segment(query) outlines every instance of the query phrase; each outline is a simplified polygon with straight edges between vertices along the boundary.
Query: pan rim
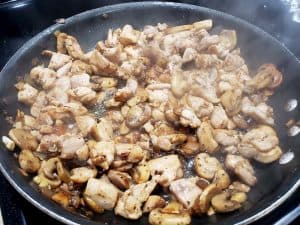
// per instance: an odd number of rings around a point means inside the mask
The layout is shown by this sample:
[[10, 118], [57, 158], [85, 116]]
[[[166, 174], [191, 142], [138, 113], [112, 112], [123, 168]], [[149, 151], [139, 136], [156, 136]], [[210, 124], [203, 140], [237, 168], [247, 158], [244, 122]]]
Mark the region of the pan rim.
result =
[[[208, 12], [212, 14], [219, 15], [238, 22], [252, 29], [253, 31], [261, 33], [279, 45], [300, 64], [300, 60], [282, 43], [268, 33], [256, 26], [244, 20], [226, 13], [204, 7], [183, 3], [152, 1], [154, 2], [135, 2], [116, 4], [88, 10], [65, 19], [65, 24], [77, 22], [84, 18], [95, 17], [104, 13], [108, 13], [130, 7], [134, 9], [137, 5], [149, 7], [158, 5], [165, 7], [178, 7], [188, 9], [194, 9]], [[19, 194], [38, 209], [60, 222], [71, 225], [79, 225], [79, 223], [75, 222], [70, 219], [63, 216], [62, 213], [58, 213], [48, 209], [33, 198], [25, 191], [22, 188], [9, 174], [0, 162], [0, 170], [4, 176]], [[53, 33], [56, 30], [65, 25], [63, 24], [55, 24], [48, 27], [23, 44], [21, 48], [17, 50], [4, 66], [0, 73], [1, 77], [9, 67], [29, 48], [33, 46], [35, 42], [48, 35]], [[259, 219], [268, 214], [279, 206], [295, 192], [300, 186], [300, 178], [292, 185], [290, 190], [285, 193], [279, 198], [261, 211], [241, 221], [234, 224], [235, 225], [249, 224]]]

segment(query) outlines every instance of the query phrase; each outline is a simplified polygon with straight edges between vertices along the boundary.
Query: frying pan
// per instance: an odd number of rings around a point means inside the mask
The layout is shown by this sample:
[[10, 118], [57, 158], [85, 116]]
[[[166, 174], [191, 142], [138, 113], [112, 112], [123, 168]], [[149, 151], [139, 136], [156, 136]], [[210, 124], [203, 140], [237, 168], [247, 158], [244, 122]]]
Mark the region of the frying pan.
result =
[[[0, 75], [0, 98], [5, 101], [1, 104], [2, 112], [0, 116], [2, 121], [7, 113], [14, 116], [17, 108], [25, 108], [17, 102], [16, 91], [13, 86], [17, 81], [17, 77], [29, 72], [33, 59], [39, 56], [42, 50], [47, 49], [55, 50], [55, 44], [54, 31], [59, 30], [75, 36], [80, 42], [83, 49], [87, 51], [92, 48], [99, 39], [104, 39], [108, 29], [121, 27], [125, 24], [131, 24], [137, 28], [143, 28], [144, 25], [165, 22], [171, 25], [187, 24], [204, 19], [212, 18], [215, 24], [213, 33], [223, 28], [236, 30], [238, 35], [238, 45], [241, 49], [241, 54], [245, 59], [251, 72], [261, 64], [271, 62], [277, 65], [284, 75], [284, 81], [270, 101], [274, 109], [276, 128], [281, 142], [281, 146], [284, 151], [289, 150], [295, 152], [295, 158], [287, 164], [281, 165], [277, 162], [267, 165], [254, 163], [258, 183], [253, 187], [246, 205], [238, 211], [226, 214], [209, 217], [204, 216], [193, 218], [192, 224], [216, 224], [220, 225], [237, 224], [248, 224], [269, 213], [287, 199], [300, 186], [300, 150], [300, 139], [295, 137], [288, 137], [285, 123], [291, 118], [299, 119], [299, 108], [289, 113], [284, 111], [284, 106], [289, 99], [300, 97], [300, 63], [294, 55], [272, 36], [252, 25], [235, 17], [213, 10], [196, 6], [184, 4], [155, 2], [140, 2], [115, 5], [92, 10], [76, 15], [65, 20], [65, 24], [57, 24], [48, 28], [29, 41], [20, 49], [14, 55], [5, 66]], [[130, 221], [114, 215], [113, 212], [106, 212], [91, 219], [84, 218], [77, 213], [69, 212], [39, 193], [39, 191], [30, 185], [31, 178], [20, 174], [16, 158], [1, 143], [0, 160], [0, 169], [9, 182], [21, 195], [38, 208], [49, 215], [66, 224], [84, 224], [88, 225], [111, 224], [120, 225], [147, 224], [147, 215], [137, 221]], [[3, 121], [0, 128], [0, 135], [6, 135], [9, 129], [9, 125]]]

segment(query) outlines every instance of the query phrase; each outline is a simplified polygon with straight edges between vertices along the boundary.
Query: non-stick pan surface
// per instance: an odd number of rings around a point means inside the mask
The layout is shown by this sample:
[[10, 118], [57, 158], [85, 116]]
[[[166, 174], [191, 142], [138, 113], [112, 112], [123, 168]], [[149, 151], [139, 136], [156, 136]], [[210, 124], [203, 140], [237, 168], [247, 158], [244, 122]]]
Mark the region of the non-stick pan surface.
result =
[[[284, 112], [284, 105], [291, 98], [300, 99], [300, 64], [294, 55], [275, 39], [263, 31], [235, 17], [209, 9], [191, 5], [170, 3], [150, 2], [115, 5], [88, 11], [67, 19], [64, 24], [58, 24], [48, 28], [26, 43], [8, 62], [0, 74], [0, 98], [6, 100], [1, 105], [1, 110], [6, 110], [10, 115], [14, 115], [17, 108], [25, 108], [17, 102], [16, 91], [13, 86], [16, 82], [18, 76], [22, 76], [30, 70], [34, 58], [39, 57], [41, 51], [45, 49], [55, 49], [55, 40], [53, 32], [57, 30], [63, 31], [75, 36], [80, 42], [83, 49], [87, 51], [92, 48], [99, 39], [104, 39], [108, 29], [121, 27], [125, 24], [131, 24], [135, 27], [141, 28], [145, 25], [163, 22], [173, 25], [191, 23], [199, 20], [211, 18], [214, 22], [216, 31], [224, 28], [236, 30], [238, 35], [238, 45], [241, 49], [241, 53], [249, 66], [250, 70], [254, 70], [261, 64], [271, 62], [277, 65], [284, 75], [284, 82], [269, 102], [274, 108], [276, 127], [279, 134], [282, 149], [286, 151], [290, 150], [295, 153], [295, 157], [289, 164], [281, 165], [277, 162], [267, 165], [255, 163], [255, 169], [258, 182], [249, 195], [249, 201], [241, 210], [232, 213], [207, 217], [194, 217], [192, 224], [216, 224], [220, 225], [239, 224], [248, 224], [270, 212], [294, 192], [299, 187], [300, 167], [300, 139], [296, 137], [288, 137], [285, 123], [291, 118], [299, 119], [299, 108], [290, 113]], [[70, 212], [43, 196], [28, 183], [32, 178], [23, 176], [19, 173], [17, 159], [1, 145], [0, 158], [0, 167], [3, 174], [18, 192], [39, 209], [60, 221], [69, 224], [77, 224], [96, 225], [103, 224], [120, 225], [147, 224], [147, 215], [137, 221], [131, 221], [124, 219], [109, 212], [97, 216], [91, 220], [83, 217], [76, 213]], [[1, 136], [6, 134], [10, 127], [4, 120], [5, 112], [0, 115], [2, 120], [0, 131]]]

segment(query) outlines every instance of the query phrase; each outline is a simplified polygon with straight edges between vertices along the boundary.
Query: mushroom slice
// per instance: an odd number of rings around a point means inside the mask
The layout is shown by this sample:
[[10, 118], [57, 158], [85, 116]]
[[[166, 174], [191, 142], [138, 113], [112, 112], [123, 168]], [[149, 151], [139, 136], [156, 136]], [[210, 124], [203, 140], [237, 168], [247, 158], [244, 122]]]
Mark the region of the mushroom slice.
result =
[[115, 214], [118, 215], [122, 216], [129, 219], [137, 219], [141, 217], [142, 215], [142, 204], [147, 201], [148, 198], [156, 186], [157, 185], [156, 181], [152, 180], [145, 183], [138, 184], [136, 185], [132, 185], [129, 189], [125, 191], [121, 197], [119, 199], [115, 208]]
[[210, 206], [211, 200], [213, 197], [219, 193], [220, 193], [221, 189], [214, 183], [213, 183], [211, 184], [210, 184], [204, 189], [199, 198], [195, 204], [194, 208], [195, 212], [200, 213], [206, 213], [208, 210]]
[[150, 168], [147, 162], [143, 162], [137, 165], [137, 166], [133, 168], [132, 176], [135, 182], [138, 184], [146, 182], [149, 180], [151, 174], [150, 173]]
[[208, 122], [202, 122], [200, 127], [197, 130], [197, 135], [199, 142], [201, 146], [201, 150], [204, 151], [208, 151], [206, 152], [212, 153], [216, 152], [218, 148], [218, 144], [215, 140], [213, 136], [213, 130], [211, 126]]
[[196, 184], [199, 179], [200, 178], [194, 177], [190, 177], [192, 178], [184, 178], [176, 180], [171, 182], [169, 188], [171, 192], [175, 195], [177, 200], [186, 208], [188, 209], [193, 207], [195, 202], [202, 192], [202, 191]]
[[90, 168], [86, 167], [77, 167], [79, 168], [74, 168], [70, 171], [71, 175], [70, 179], [74, 182], [77, 183], [83, 183], [87, 182], [90, 178], [92, 178], [96, 177], [97, 173], [97, 170], [95, 169]]
[[148, 199], [145, 203], [143, 207], [143, 213], [148, 213], [153, 210], [157, 208], [161, 208], [165, 206], [166, 204], [166, 202], [161, 196], [157, 195], [150, 195]]
[[109, 170], [108, 175], [107, 175], [111, 182], [121, 190], [124, 190], [129, 188], [131, 184], [132, 180], [129, 174], [127, 174], [127, 173], [114, 170]]
[[169, 185], [172, 181], [180, 178], [183, 176], [183, 172], [181, 163], [178, 156], [173, 154], [174, 155], [169, 155], [154, 159], [153, 159], [148, 162], [151, 174], [152, 176], [159, 175], [155, 178], [159, 184], [165, 187], [169, 186]]
[[282, 153], [281, 147], [277, 146], [276, 147], [267, 152], [258, 152], [254, 157], [255, 160], [262, 163], [270, 163], [277, 160], [281, 157]]
[[214, 177], [213, 182], [214, 183], [221, 189], [225, 189], [229, 187], [231, 180], [230, 182], [230, 178], [228, 174], [225, 170], [221, 169], [219, 170], [217, 170]]
[[[181, 210], [177, 212], [169, 211], [171, 212], [164, 212], [164, 211], [168, 205], [166, 207], [162, 209], [158, 208], [151, 211], [149, 215], [149, 223], [152, 225], [163, 225], [161, 224], [170, 225], [187, 225], [191, 223], [191, 218], [190, 214], [186, 211], [185, 210]], [[171, 202], [169, 205], [172, 204]]]
[[118, 197], [120, 193], [119, 189], [114, 186], [109, 180], [106, 175], [101, 175], [103, 176], [99, 179], [93, 178], [89, 178], [84, 193], [84, 197], [88, 197], [89, 201], [93, 201], [94, 203], [95, 204], [106, 210], [112, 210], [116, 204]]
[[10, 130], [8, 135], [16, 144], [19, 148], [24, 149], [32, 150], [36, 150], [38, 146], [38, 143], [36, 137], [33, 136], [28, 130], [14, 128]]
[[231, 191], [236, 192], [248, 192], [250, 191], [250, 187], [249, 186], [238, 181], [234, 181], [229, 187], [228, 189]]
[[222, 212], [220, 213], [230, 212], [235, 210], [241, 207], [241, 204], [238, 202], [230, 199], [230, 193], [225, 191], [226, 192], [223, 192], [214, 196], [211, 201], [211, 203], [213, 207], [216, 212]]
[[228, 154], [226, 157], [225, 162], [226, 167], [231, 170], [244, 182], [249, 185], [253, 186], [256, 182], [257, 180], [255, 176], [254, 175], [254, 170], [249, 161], [241, 156]]
[[233, 116], [240, 112], [240, 108], [241, 110], [242, 96], [242, 92], [240, 89], [236, 89], [234, 90], [229, 90], [224, 93], [221, 97], [220, 99], [223, 106], [225, 110], [229, 116]]
[[33, 155], [32, 151], [24, 149], [24, 150], [21, 151], [18, 157], [18, 160], [21, 168], [26, 172], [30, 173], [34, 173], [38, 171], [41, 165], [39, 158]]
[[222, 165], [221, 164], [218, 160], [217, 158], [209, 156], [207, 153], [199, 153], [195, 158], [194, 164], [195, 170], [198, 175], [199, 176], [206, 179], [211, 180], [214, 178], [215, 174], [218, 170], [222, 169]]
[[130, 108], [127, 114], [126, 119], [126, 125], [131, 128], [134, 128], [143, 126], [151, 117], [151, 107], [147, 104], [138, 104], [140, 105], [136, 105]]

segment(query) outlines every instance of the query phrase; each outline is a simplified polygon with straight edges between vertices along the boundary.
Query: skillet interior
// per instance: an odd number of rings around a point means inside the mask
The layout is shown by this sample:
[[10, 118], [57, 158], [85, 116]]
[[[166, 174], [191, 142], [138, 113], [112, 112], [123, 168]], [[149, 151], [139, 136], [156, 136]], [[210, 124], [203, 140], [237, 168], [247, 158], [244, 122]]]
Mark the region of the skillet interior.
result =
[[[92, 48], [99, 39], [105, 38], [108, 29], [120, 27], [127, 23], [139, 28], [147, 24], [155, 24], [159, 22], [165, 22], [172, 25], [189, 23], [203, 19], [212, 18], [215, 25], [215, 30], [222, 28], [235, 29], [238, 35], [238, 44], [241, 48], [241, 53], [249, 66], [250, 70], [255, 69], [261, 64], [271, 62], [277, 65], [284, 75], [284, 81], [271, 100], [271, 104], [274, 108], [276, 127], [281, 142], [281, 146], [284, 151], [291, 149], [295, 154], [295, 159], [286, 165], [280, 165], [276, 162], [270, 165], [255, 164], [255, 168], [258, 179], [258, 183], [251, 191], [248, 204], [240, 210], [229, 214], [210, 217], [202, 217], [194, 218], [192, 224], [245, 224], [257, 219], [270, 210], [269, 206], [274, 207], [299, 185], [300, 169], [300, 154], [297, 149], [300, 145], [300, 140], [295, 137], [288, 137], [284, 123], [291, 118], [299, 119], [299, 108], [290, 113], [286, 113], [283, 108], [287, 100], [300, 97], [300, 78], [297, 73], [300, 69], [300, 62], [287, 49], [269, 35], [249, 24], [234, 17], [205, 8], [182, 4], [149, 2], [151, 3], [131, 3], [106, 7], [89, 11], [67, 19], [65, 24], [53, 26], [44, 31], [28, 42], [15, 54], [2, 71], [0, 77], [0, 97], [5, 99], [6, 104], [5, 109], [10, 115], [14, 115], [17, 108], [24, 108], [16, 100], [16, 91], [13, 86], [16, 81], [17, 76], [22, 76], [30, 71], [32, 59], [38, 56], [43, 49], [55, 49], [55, 40], [53, 32], [59, 30], [69, 33], [77, 38], [85, 50]], [[27, 199], [40, 209], [59, 220], [69, 224], [116, 224], [120, 225], [131, 224], [147, 224], [147, 215], [138, 221], [130, 221], [114, 215], [111, 211], [98, 216], [91, 221], [76, 214], [68, 212], [42, 195], [28, 184], [30, 180], [19, 173], [17, 160], [4, 147], [1, 142], [0, 162], [2, 171], [15, 188]], [[0, 130], [1, 136], [6, 134], [10, 127], [3, 122]], [[103, 19], [102, 13], [109, 15], [107, 19]], [[2, 113], [0, 118], [4, 121], [4, 117]]]

